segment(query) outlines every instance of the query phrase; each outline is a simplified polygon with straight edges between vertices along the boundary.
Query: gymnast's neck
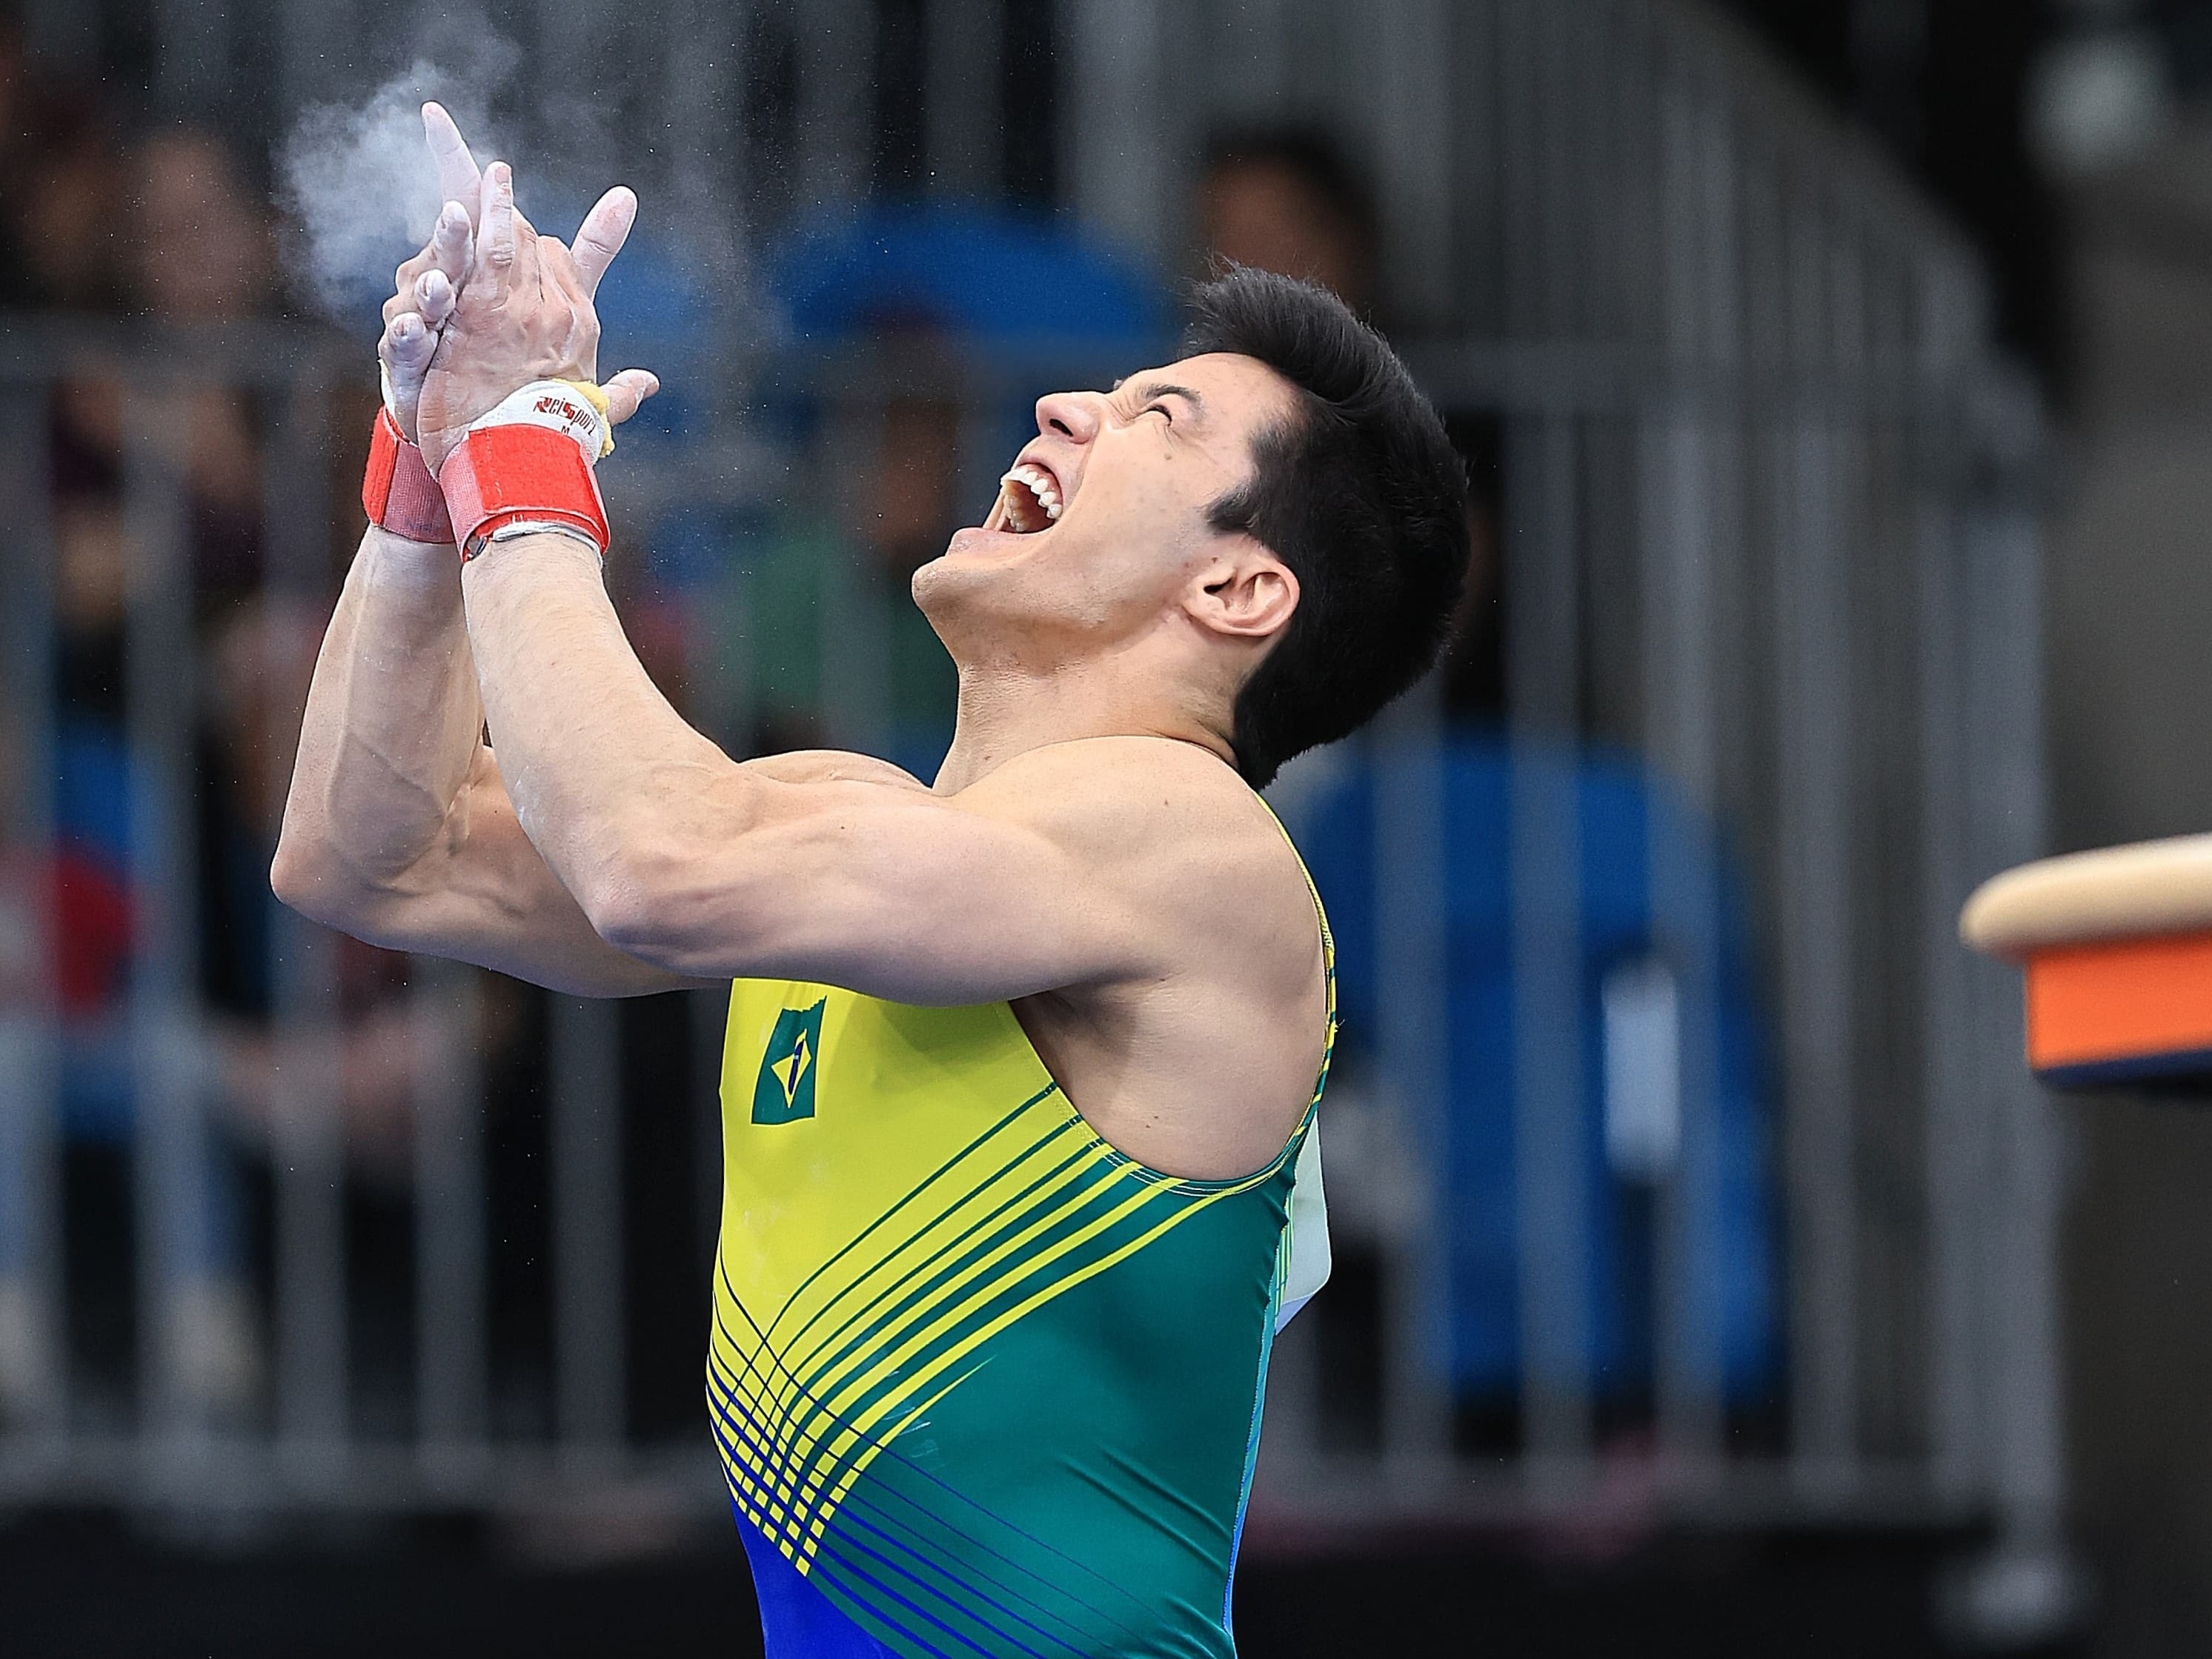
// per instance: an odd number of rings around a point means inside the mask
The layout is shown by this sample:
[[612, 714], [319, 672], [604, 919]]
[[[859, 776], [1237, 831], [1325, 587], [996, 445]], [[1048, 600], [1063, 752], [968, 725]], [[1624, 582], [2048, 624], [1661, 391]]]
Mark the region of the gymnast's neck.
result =
[[1186, 672], [1192, 665], [1162, 661], [1159, 653], [1139, 647], [1035, 668], [1013, 659], [961, 664], [956, 735], [932, 787], [937, 794], [957, 794], [1018, 756], [1050, 744], [1094, 738], [1132, 735], [1190, 743], [1235, 765], [1229, 736], [1235, 684], [1205, 664], [1197, 674]]

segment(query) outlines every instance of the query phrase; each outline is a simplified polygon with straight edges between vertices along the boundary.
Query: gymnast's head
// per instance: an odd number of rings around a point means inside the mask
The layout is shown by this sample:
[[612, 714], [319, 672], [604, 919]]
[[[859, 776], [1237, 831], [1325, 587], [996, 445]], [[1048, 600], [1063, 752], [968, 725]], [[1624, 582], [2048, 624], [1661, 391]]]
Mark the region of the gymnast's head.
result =
[[1127, 377], [1110, 392], [1057, 392], [1037, 404], [1038, 436], [1024, 448], [984, 526], [957, 532], [945, 553], [915, 573], [914, 594], [963, 672], [1070, 675], [1171, 701], [1182, 717], [1225, 740], [1244, 779], [1261, 787], [1291, 756], [1352, 732], [1420, 677], [1443, 647], [1468, 560], [1465, 472], [1437, 416], [1386, 343], [1325, 289], [1256, 270], [1237, 268], [1195, 289], [1180, 359]]

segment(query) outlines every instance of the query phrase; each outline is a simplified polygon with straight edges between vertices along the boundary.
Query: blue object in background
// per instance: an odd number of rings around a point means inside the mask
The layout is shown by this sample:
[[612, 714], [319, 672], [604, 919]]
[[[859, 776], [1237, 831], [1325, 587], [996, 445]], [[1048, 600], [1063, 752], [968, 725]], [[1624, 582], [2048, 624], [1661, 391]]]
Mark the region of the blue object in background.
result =
[[[1034, 404], [1038, 396], [1067, 387], [1066, 374], [1109, 379], [1170, 353], [1170, 317], [1164, 291], [1151, 275], [1078, 232], [1069, 221], [960, 202], [875, 204], [848, 219], [794, 239], [767, 263], [767, 288], [782, 325], [794, 340], [817, 345], [901, 334], [940, 337], [972, 357], [1020, 366], [993, 422], [992, 444], [1010, 459], [1035, 433]], [[1023, 366], [1045, 376], [1025, 385]]]
[[713, 373], [712, 331], [714, 319], [733, 308], [750, 309], [750, 297], [741, 293], [713, 293], [701, 284], [673, 253], [648, 234], [634, 234], [606, 272], [593, 301], [603, 328], [599, 364], [602, 380], [623, 368], [640, 366], [656, 371], [662, 387], [617, 433], [617, 444], [683, 440], [700, 434], [703, 415], [716, 402], [715, 388], [698, 384], [701, 373]]
[[131, 854], [131, 757], [121, 731], [110, 724], [63, 717], [54, 733], [53, 809], [57, 837], [65, 845], [76, 848], [114, 871], [118, 879], [125, 878]]
[[[133, 800], [137, 793], [132, 774], [132, 757], [121, 731], [107, 723], [64, 717], [54, 736], [54, 824], [57, 842], [128, 896], [130, 883]], [[135, 1090], [122, 996], [127, 993], [127, 960], [119, 960], [108, 1006], [82, 1012], [64, 1033], [61, 1098], [63, 1130], [71, 1142], [126, 1146], [135, 1132]]]
[[[1649, 1191], [1615, 1171], [1606, 1145], [1604, 988], [1609, 975], [1655, 959], [1650, 874], [1653, 850], [1715, 861], [1710, 888], [1719, 894], [1716, 1079], [1706, 1116], [1718, 1139], [1719, 1285], [1705, 1286], [1719, 1311], [1724, 1388], [1731, 1404], [1759, 1403], [1778, 1389], [1780, 1347], [1764, 1047], [1741, 884], [1712, 830], [1632, 756], [1591, 749], [1574, 757], [1580, 836], [1581, 1030], [1587, 1176], [1592, 1394], [1601, 1399], [1646, 1395], [1652, 1386]], [[1444, 777], [1449, 1079], [1446, 1200], [1451, 1218], [1451, 1364], [1461, 1397], [1492, 1401], [1516, 1393], [1521, 1376], [1510, 842], [1511, 759], [1502, 735], [1463, 730], [1448, 738]], [[1299, 843], [1329, 910], [1339, 947], [1339, 994], [1352, 1043], [1377, 1025], [1378, 996], [1373, 775], [1358, 767], [1323, 787], [1297, 815]]]
[[816, 341], [848, 337], [878, 329], [920, 325], [980, 344], [1082, 341], [1135, 343], [1164, 338], [1165, 321], [1158, 287], [1149, 276], [1053, 219], [962, 204], [918, 203], [877, 205], [836, 226], [796, 240], [772, 262], [769, 285], [794, 336]]

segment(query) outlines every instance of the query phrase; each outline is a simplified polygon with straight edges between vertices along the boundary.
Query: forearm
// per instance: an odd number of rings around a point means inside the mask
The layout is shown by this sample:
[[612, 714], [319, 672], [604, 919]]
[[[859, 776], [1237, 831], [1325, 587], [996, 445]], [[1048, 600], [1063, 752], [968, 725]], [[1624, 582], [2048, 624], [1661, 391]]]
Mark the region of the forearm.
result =
[[305, 714], [275, 873], [280, 891], [355, 887], [371, 890], [397, 882], [438, 844], [471, 772], [483, 720], [465, 622], [457, 557], [453, 548], [406, 541], [372, 526], [354, 560], [318, 661]]
[[546, 534], [501, 543], [466, 567], [463, 582], [469, 635], [494, 744], [520, 825], [556, 875], [599, 924], [635, 900], [641, 868], [691, 836], [724, 839], [744, 830], [750, 781], [714, 744], [686, 725], [647, 677], [622, 630], [592, 551], [569, 538]]

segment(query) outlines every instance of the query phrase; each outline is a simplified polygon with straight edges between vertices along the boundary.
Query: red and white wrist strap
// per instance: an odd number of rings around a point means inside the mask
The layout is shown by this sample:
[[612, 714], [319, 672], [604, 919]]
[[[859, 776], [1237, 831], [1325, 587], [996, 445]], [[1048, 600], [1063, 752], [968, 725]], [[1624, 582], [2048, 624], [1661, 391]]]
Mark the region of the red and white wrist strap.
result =
[[406, 440], [389, 407], [380, 410], [375, 422], [362, 497], [370, 523], [406, 540], [433, 544], [452, 544], [456, 541], [445, 499], [418, 447]]
[[543, 380], [522, 387], [475, 422], [442, 464], [439, 476], [465, 561], [475, 557], [492, 538], [525, 526], [586, 536], [603, 556], [611, 535], [592, 466], [613, 446], [604, 392], [579, 383]]
[[[472, 423], [432, 481], [419, 449], [404, 442], [388, 409], [379, 419], [363, 497], [372, 521], [408, 538], [458, 544], [465, 561], [475, 556], [491, 539], [528, 526], [587, 538], [603, 556], [611, 533], [592, 466], [613, 444], [603, 393], [597, 387], [544, 380], [525, 386]], [[433, 524], [417, 498], [423, 485], [439, 497], [440, 521]]]

